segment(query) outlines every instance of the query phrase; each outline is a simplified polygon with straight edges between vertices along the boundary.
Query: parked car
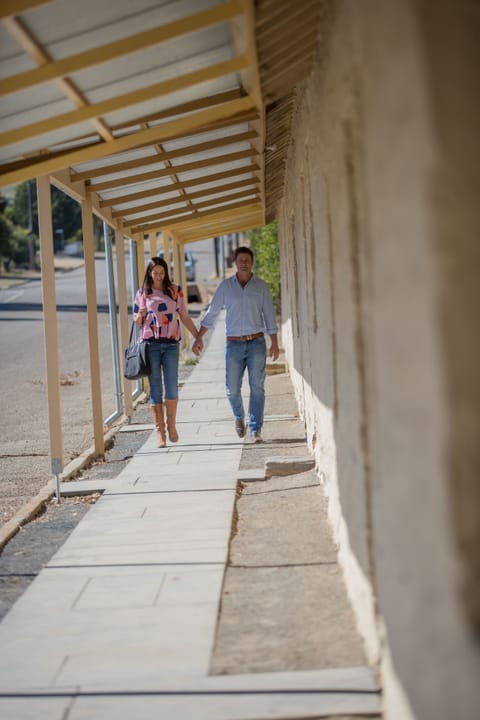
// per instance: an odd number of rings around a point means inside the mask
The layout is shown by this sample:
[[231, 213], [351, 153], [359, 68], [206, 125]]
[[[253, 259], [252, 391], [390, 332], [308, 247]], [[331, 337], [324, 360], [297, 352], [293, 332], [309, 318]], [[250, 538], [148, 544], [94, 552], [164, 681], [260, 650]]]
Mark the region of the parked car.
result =
[[[196, 270], [195, 265], [197, 261], [189, 250], [185, 250], [185, 264], [186, 276], [187, 282], [194, 282], [196, 279]], [[164, 249], [157, 249], [157, 257], [164, 258]], [[170, 256], [170, 273], [173, 277], [173, 260]]]

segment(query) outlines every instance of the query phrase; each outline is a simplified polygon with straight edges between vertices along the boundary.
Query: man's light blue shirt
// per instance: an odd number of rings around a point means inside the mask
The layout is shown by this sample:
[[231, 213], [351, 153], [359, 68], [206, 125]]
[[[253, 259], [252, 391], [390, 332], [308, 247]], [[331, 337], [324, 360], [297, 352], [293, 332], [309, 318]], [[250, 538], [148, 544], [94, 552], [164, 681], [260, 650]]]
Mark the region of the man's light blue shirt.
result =
[[213, 328], [218, 315], [222, 308], [226, 308], [226, 336], [241, 336], [254, 334], [260, 332], [265, 332], [271, 335], [277, 333], [277, 329], [271, 296], [268, 286], [264, 281], [254, 275], [243, 288], [235, 275], [222, 281], [218, 287], [202, 321], [200, 325], [208, 329]]

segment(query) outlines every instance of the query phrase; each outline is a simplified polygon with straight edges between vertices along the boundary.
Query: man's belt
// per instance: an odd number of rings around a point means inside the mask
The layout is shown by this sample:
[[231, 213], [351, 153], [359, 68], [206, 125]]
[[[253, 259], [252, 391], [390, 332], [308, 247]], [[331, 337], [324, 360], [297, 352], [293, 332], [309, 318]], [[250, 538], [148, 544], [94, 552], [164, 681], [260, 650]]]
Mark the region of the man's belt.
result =
[[253, 334], [241, 336], [228, 336], [226, 337], [227, 341], [250, 341], [261, 337], [265, 334], [262, 332], [258, 332]]

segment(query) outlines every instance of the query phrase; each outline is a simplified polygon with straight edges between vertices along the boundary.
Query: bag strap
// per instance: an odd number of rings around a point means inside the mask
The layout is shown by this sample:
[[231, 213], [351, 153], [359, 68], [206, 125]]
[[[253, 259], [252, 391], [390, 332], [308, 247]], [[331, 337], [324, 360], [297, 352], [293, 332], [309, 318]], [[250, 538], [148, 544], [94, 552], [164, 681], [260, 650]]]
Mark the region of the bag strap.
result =
[[[134, 327], [136, 323], [132, 320], [129, 338], [129, 345], [131, 345], [133, 336], [134, 328]], [[142, 318], [142, 323], [141, 327], [143, 328], [144, 320], [144, 318]]]
[[135, 325], [134, 321], [132, 321], [131, 326], [129, 338], [129, 343], [127, 344], [131, 345], [133, 336], [134, 329], [134, 325]]
[[[131, 344], [132, 340], [135, 322], [132, 320], [131, 328], [129, 338], [129, 345]], [[144, 293], [142, 293], [142, 296], [144, 300], [144, 304], [139, 307], [147, 307], [146, 302], [146, 298]], [[143, 328], [143, 323], [144, 325], [145, 318], [142, 318], [142, 323], [141, 327]]]

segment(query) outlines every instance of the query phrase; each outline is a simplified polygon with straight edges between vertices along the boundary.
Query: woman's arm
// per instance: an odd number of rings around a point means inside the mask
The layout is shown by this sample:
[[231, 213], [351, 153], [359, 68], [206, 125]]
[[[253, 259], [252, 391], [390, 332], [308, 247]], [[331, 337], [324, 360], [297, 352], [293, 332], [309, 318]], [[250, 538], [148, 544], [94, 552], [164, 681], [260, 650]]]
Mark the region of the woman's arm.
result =
[[183, 324], [190, 332], [195, 339], [197, 339], [199, 332], [192, 319], [189, 315], [187, 310], [182, 312], [179, 312], [179, 316]]
[[[143, 322], [147, 312], [146, 303], [146, 299], [143, 291], [140, 288], [136, 293], [134, 301], [134, 306], [132, 315], [133, 321], [136, 325], [141, 325]], [[135, 312], [135, 308], [138, 310]]]

